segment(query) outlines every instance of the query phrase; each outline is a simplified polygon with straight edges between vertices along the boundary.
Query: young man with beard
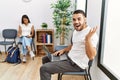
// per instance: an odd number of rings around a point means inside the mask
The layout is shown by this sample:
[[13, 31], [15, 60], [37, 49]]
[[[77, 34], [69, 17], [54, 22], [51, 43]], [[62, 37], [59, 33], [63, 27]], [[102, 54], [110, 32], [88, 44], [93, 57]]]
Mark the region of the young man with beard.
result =
[[59, 56], [67, 52], [68, 52], [68, 60], [64, 60], [51, 62], [50, 61], [46, 56], [41, 60], [43, 60], [43, 64], [40, 69], [40, 74], [41, 80], [51, 80], [51, 74], [57, 73], [70, 72], [75, 71], [79, 71], [86, 68], [87, 66], [88, 68], [88, 61], [94, 59], [94, 58], [96, 55], [96, 47], [98, 39], [97, 35], [96, 34], [97, 27], [92, 28], [88, 26], [87, 27], [86, 21], [86, 17], [84, 11], [80, 10], [76, 10], [76, 12], [75, 10], [72, 17], [74, 29], [72, 40], [72, 44], [68, 46], [68, 47], [54, 53], [54, 55], [59, 55]]

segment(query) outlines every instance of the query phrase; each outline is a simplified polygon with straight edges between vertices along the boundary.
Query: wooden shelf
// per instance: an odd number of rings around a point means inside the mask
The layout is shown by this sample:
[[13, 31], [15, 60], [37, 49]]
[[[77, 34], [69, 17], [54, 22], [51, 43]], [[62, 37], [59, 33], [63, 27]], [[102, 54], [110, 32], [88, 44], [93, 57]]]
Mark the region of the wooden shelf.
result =
[[45, 54], [45, 53], [42, 48], [43, 45], [46, 45], [51, 53], [55, 52], [54, 51], [54, 30], [52, 29], [37, 29], [36, 32], [35, 40], [36, 46], [36, 51], [37, 49], [36, 54], [36, 55], [40, 55], [40, 56]]
[[52, 43], [48, 43], [50, 44], [46, 43], [42, 43], [36, 42], [36, 45], [55, 45]]

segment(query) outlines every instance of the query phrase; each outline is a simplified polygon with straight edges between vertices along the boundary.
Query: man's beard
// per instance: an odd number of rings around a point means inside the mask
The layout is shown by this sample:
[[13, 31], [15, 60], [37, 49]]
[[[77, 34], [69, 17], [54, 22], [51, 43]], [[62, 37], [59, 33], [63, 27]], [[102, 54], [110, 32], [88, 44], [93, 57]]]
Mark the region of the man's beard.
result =
[[84, 24], [77, 24], [74, 26], [77, 31], [81, 31], [84, 27]]

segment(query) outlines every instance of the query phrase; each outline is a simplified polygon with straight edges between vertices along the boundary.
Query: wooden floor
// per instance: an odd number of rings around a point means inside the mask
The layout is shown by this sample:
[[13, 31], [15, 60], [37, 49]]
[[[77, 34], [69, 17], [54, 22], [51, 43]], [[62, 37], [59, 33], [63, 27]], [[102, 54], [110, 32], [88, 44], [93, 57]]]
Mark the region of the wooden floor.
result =
[[[40, 80], [39, 71], [41, 64], [42, 66], [41, 61], [41, 57], [35, 57], [35, 60], [34, 61], [30, 59], [29, 55], [27, 58], [27, 63], [22, 63], [17, 65], [6, 63], [0, 63], [0, 80]], [[70, 76], [66, 75], [68, 76], [63, 76], [63, 80], [84, 80], [84, 77], [80, 76]], [[0, 53], [0, 61], [4, 60], [5, 59], [5, 55], [3, 54], [1, 55]], [[50, 80], [57, 80], [57, 74], [53, 74], [55, 75], [52, 75], [52, 79]]]

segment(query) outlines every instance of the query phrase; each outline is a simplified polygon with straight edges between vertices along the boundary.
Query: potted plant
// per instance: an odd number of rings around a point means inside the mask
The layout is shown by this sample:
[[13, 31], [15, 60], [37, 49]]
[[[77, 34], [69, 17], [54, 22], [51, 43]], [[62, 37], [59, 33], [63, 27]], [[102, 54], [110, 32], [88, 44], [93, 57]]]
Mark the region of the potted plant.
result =
[[51, 4], [52, 8], [54, 9], [53, 14], [53, 19], [54, 21], [53, 22], [56, 28], [56, 38], [60, 38], [60, 45], [64, 45], [65, 43], [65, 37], [67, 40], [69, 33], [70, 29], [71, 31], [71, 26], [72, 18], [71, 20], [72, 16], [71, 5], [71, 0], [59, 0], [55, 3]]
[[47, 29], [48, 26], [47, 23], [42, 23], [41, 27], [43, 28], [41, 29]]

